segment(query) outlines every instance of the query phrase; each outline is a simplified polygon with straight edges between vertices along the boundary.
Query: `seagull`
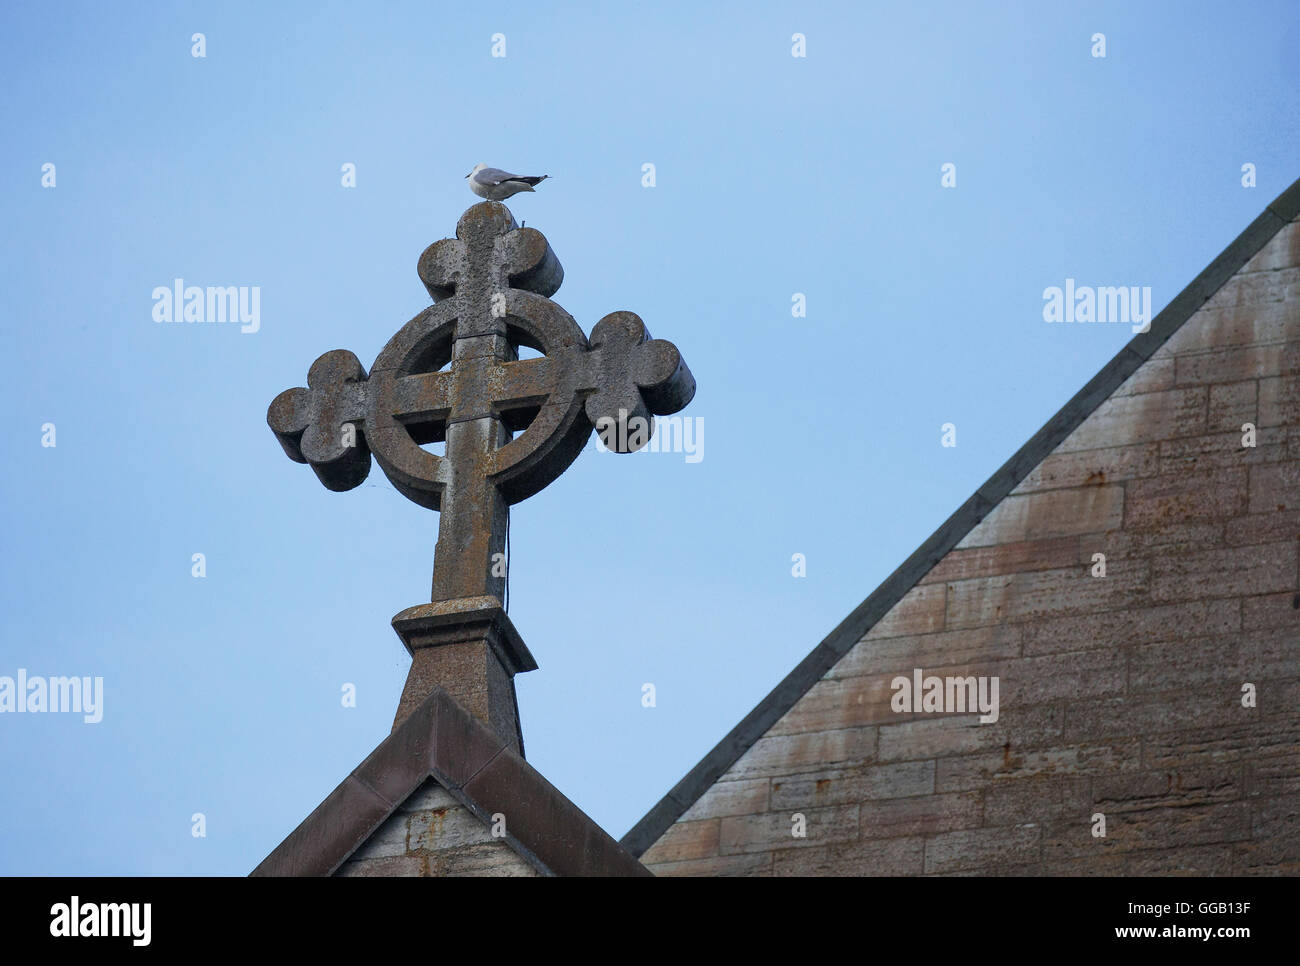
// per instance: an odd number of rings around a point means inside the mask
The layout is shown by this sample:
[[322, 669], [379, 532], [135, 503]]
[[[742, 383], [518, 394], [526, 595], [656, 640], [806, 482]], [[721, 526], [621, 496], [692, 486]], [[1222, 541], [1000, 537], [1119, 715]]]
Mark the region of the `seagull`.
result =
[[466, 177], [469, 181], [470, 190], [475, 194], [488, 200], [503, 201], [520, 192], [533, 192], [537, 184], [550, 176], [520, 176], [480, 163]]

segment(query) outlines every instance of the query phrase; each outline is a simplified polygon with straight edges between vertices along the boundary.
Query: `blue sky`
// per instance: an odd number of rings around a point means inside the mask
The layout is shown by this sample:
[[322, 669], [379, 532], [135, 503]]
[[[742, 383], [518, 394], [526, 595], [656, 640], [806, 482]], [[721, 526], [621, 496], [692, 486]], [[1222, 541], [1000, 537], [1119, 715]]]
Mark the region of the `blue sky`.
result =
[[[529, 761], [617, 838], [1132, 336], [1129, 326], [1044, 324], [1043, 288], [1064, 283], [1149, 286], [1158, 311], [1300, 173], [1300, 15], [1293, 4], [570, 4], [383, 4], [51, 4], [0, 12], [3, 245], [0, 278], [6, 297], [5, 472], [0, 479], [0, 674], [102, 676], [103, 721], [67, 714], [0, 714], [0, 874], [246, 874], [388, 733], [409, 660], [388, 620], [428, 597], [438, 517], [400, 497], [376, 468], [361, 489], [333, 494], [284, 456], [265, 422], [266, 406], [326, 349], [351, 348], [368, 367], [391, 334], [429, 303], [415, 261], [474, 201], [461, 177], [478, 161], [553, 178], [509, 207], [548, 237], [566, 272], [557, 299], [587, 331], [606, 312], [628, 308], [681, 349], [700, 386], [687, 412], [705, 425], [703, 456], [585, 452], [562, 478], [512, 512], [511, 616], [541, 667], [516, 679]], [[260, 328], [154, 323], [151, 292], [179, 277], [189, 284], [260, 287]], [[942, 423], [957, 424], [957, 447], [940, 446]], [[957, 187], [940, 187], [942, 164], [956, 164]], [[356, 188], [340, 186], [342, 164], [356, 164]], [[807, 317], [791, 317], [792, 294], [806, 295]], [[1241, 186], [1243, 163], [1256, 165], [1257, 188]], [[806, 35], [806, 58], [791, 57], [792, 34]], [[192, 553], [205, 554], [207, 577], [191, 576]], [[792, 554], [806, 555], [807, 577], [791, 576]], [[1106, 34], [1106, 58], [1090, 56], [1095, 32]], [[206, 35], [206, 57], [191, 56], [193, 33]], [[493, 33], [506, 35], [506, 57], [491, 56]], [[343, 684], [356, 685], [357, 707], [342, 707]], [[641, 706], [645, 682], [656, 685], [657, 707]], [[206, 838], [191, 835], [192, 814], [206, 816]]]

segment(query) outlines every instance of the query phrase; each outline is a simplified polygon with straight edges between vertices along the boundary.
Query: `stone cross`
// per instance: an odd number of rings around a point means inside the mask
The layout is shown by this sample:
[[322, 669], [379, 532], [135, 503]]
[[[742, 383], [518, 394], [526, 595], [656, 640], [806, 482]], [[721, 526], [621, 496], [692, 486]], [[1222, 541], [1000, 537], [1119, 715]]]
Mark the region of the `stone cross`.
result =
[[[268, 422], [289, 458], [310, 465], [326, 488], [344, 492], [366, 480], [373, 455], [393, 485], [413, 502], [441, 512], [430, 603], [405, 610], [392, 621], [414, 659], [394, 728], [434, 684], [466, 684], [445, 666], [454, 658], [444, 645], [477, 641], [489, 657], [485, 683], [474, 678], [471, 689], [486, 703], [480, 715], [508, 732], [511, 709], [486, 705], [513, 703], [512, 674], [537, 667], [501, 608], [505, 577], [504, 549], [508, 507], [544, 489], [576, 459], [596, 426], [609, 447], [623, 453], [644, 444], [645, 434], [625, 431], [632, 419], [674, 413], [687, 406], [695, 391], [694, 379], [673, 343], [652, 339], [638, 315], [623, 310], [604, 316], [587, 337], [571, 316], [549, 298], [560, 286], [564, 272], [544, 236], [533, 228], [519, 228], [505, 205], [489, 201], [469, 208], [457, 225], [456, 238], [435, 242], [419, 257], [418, 274], [435, 303], [405, 324], [381, 351], [368, 375], [352, 351], [325, 352], [309, 369], [306, 388], [287, 389], [270, 404]], [[445, 456], [426, 451], [421, 445], [445, 440]], [[520, 345], [539, 351], [541, 357], [518, 359]], [[509, 692], [492, 684], [504, 671]]]

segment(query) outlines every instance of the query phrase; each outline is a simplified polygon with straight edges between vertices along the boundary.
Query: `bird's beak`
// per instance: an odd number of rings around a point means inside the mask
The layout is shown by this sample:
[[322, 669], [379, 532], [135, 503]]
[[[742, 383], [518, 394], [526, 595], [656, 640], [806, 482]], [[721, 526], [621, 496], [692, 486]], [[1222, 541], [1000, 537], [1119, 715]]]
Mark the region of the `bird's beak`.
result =
[[[465, 175], [467, 176], [463, 176], [466, 178], [470, 177], [470, 174]], [[472, 172], [471, 173], [472, 175]]]

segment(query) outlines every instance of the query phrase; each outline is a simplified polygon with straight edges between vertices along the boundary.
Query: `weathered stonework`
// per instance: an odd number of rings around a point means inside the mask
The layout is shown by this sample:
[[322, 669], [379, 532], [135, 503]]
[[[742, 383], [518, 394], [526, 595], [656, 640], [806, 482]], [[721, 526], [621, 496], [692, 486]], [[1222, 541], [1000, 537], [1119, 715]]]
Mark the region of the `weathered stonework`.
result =
[[477, 876], [532, 877], [540, 874], [500, 838], [494, 838], [489, 827], [453, 798], [451, 794], [430, 778], [367, 840], [335, 874], [339, 876]]
[[[800, 696], [750, 740], [743, 724], [714, 751], [716, 761], [746, 749], [711, 780], [708, 758], [623, 841], [659, 875], [1300, 875], [1300, 352], [1300, 220], [1281, 229], [1059, 443], [1044, 453], [956, 544], [938, 556], [859, 640], [833, 659], [809, 655], [830, 668], [808, 684], [782, 682]], [[998, 677], [1000, 716], [982, 725], [977, 714], [894, 711], [892, 681], [918, 668], [937, 676]], [[1257, 689], [1256, 707], [1243, 707], [1243, 685]], [[1255, 424], [1255, 446], [1243, 446], [1243, 423]], [[1097, 814], [1105, 815], [1105, 837], [1094, 836]], [[1094, 576], [1098, 553], [1105, 555], [1105, 576]], [[660, 835], [664, 818], [689, 805]], [[794, 834], [799, 815], [807, 835]]]
[[[612, 312], [596, 322], [589, 339], [574, 319], [551, 298], [564, 280], [560, 262], [540, 231], [519, 227], [506, 206], [490, 200], [467, 210], [457, 223], [456, 236], [431, 244], [419, 258], [418, 273], [434, 304], [403, 325], [379, 354], [369, 374], [351, 350], [330, 350], [311, 364], [306, 385], [281, 392], [268, 408], [267, 422], [289, 459], [309, 465], [326, 488], [342, 492], [359, 486], [369, 474], [372, 454], [399, 493], [440, 514], [430, 603], [406, 609], [392, 623], [413, 659], [393, 727], [439, 685], [524, 754], [513, 676], [538, 667], [504, 612], [509, 508], [549, 485], [573, 463], [596, 428], [618, 453], [643, 448], [653, 416], [676, 413], [692, 400], [696, 382], [675, 345], [652, 337], [640, 317], [629, 311]], [[445, 456], [422, 448], [433, 441], [445, 443]], [[540, 357], [519, 359], [520, 347], [535, 349]]]
[[520, 876], [650, 876], [644, 867], [516, 753], [506, 739], [436, 684], [381, 744], [253, 870], [253, 876]]

